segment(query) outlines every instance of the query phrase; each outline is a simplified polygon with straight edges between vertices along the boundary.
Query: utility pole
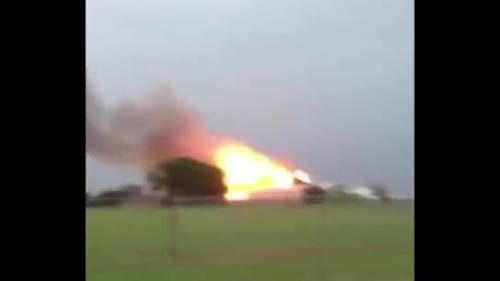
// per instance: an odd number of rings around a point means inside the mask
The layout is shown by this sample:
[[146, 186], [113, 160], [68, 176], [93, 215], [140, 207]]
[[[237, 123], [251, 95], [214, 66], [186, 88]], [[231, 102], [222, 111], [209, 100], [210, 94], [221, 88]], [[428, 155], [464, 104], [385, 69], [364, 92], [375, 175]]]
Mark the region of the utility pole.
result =
[[167, 187], [167, 199], [168, 221], [169, 240], [168, 247], [168, 257], [173, 261], [177, 256], [177, 249], [178, 215], [175, 197], [172, 191]]

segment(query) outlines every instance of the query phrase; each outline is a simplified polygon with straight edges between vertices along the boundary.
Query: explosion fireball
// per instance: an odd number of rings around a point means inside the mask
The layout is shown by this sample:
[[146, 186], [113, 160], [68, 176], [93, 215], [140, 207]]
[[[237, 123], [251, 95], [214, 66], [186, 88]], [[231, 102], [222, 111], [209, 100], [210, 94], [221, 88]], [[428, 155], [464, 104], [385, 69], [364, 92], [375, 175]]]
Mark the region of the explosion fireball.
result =
[[279, 163], [273, 161], [264, 155], [255, 151], [249, 147], [242, 145], [232, 144], [219, 147], [215, 150], [213, 158], [214, 164], [223, 170], [228, 191], [225, 196], [227, 200], [245, 200], [249, 198], [249, 194], [253, 192], [274, 188], [288, 189], [293, 187], [296, 178], [306, 183], [310, 182], [309, 176], [304, 172], [299, 170], [291, 171], [285, 166]]

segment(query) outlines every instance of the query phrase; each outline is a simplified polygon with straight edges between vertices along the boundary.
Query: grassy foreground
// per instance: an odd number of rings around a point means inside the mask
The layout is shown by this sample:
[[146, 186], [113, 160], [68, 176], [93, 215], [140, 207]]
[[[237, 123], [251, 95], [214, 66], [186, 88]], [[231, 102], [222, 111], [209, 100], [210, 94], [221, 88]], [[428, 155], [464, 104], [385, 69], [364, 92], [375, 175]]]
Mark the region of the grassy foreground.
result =
[[87, 209], [86, 249], [86, 281], [144, 281], [151, 280], [194, 281], [251, 281], [258, 280], [289, 281], [324, 280], [347, 281], [396, 281], [413, 280], [413, 209], [409, 206], [383, 206], [379, 204], [360, 205], [326, 204], [321, 206], [271, 205], [185, 208], [179, 210], [178, 258], [172, 261], [167, 258], [168, 232], [167, 209], [120, 208], [116, 209]]

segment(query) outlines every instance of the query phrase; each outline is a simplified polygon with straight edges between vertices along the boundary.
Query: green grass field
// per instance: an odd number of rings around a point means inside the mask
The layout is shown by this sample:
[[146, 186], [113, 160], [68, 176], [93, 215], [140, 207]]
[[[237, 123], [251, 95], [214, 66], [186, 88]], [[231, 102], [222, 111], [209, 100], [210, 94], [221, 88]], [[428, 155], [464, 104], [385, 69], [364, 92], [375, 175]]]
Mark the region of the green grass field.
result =
[[173, 261], [167, 258], [168, 237], [167, 210], [161, 209], [120, 208], [116, 209], [87, 209], [86, 243], [87, 247], [86, 273], [88, 281], [144, 281], [151, 280], [194, 281], [264, 281], [268, 280], [279, 281], [319, 281], [323, 280], [346, 281], [398, 281], [413, 280], [413, 210], [411, 206], [370, 204], [366, 205], [327, 204], [319, 206], [268, 205], [184, 208], [179, 211], [178, 258]]

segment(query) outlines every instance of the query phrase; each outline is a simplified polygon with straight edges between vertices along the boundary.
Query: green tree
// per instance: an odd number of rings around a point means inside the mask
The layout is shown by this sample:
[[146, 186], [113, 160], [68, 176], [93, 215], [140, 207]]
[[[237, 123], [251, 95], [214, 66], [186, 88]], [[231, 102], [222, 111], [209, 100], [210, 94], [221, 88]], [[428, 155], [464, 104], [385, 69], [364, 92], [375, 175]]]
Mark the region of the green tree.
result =
[[390, 201], [390, 197], [386, 187], [383, 185], [379, 184], [375, 184], [371, 186], [371, 190], [372, 189], [374, 195], [378, 197], [383, 203], [387, 203]]
[[214, 196], [222, 198], [227, 189], [224, 183], [224, 178], [222, 170], [214, 166], [189, 158], [184, 157], [166, 161], [162, 163], [148, 173], [147, 177], [149, 181], [155, 189], [165, 189], [168, 196], [171, 197], [180, 196], [187, 197], [210, 196]]

